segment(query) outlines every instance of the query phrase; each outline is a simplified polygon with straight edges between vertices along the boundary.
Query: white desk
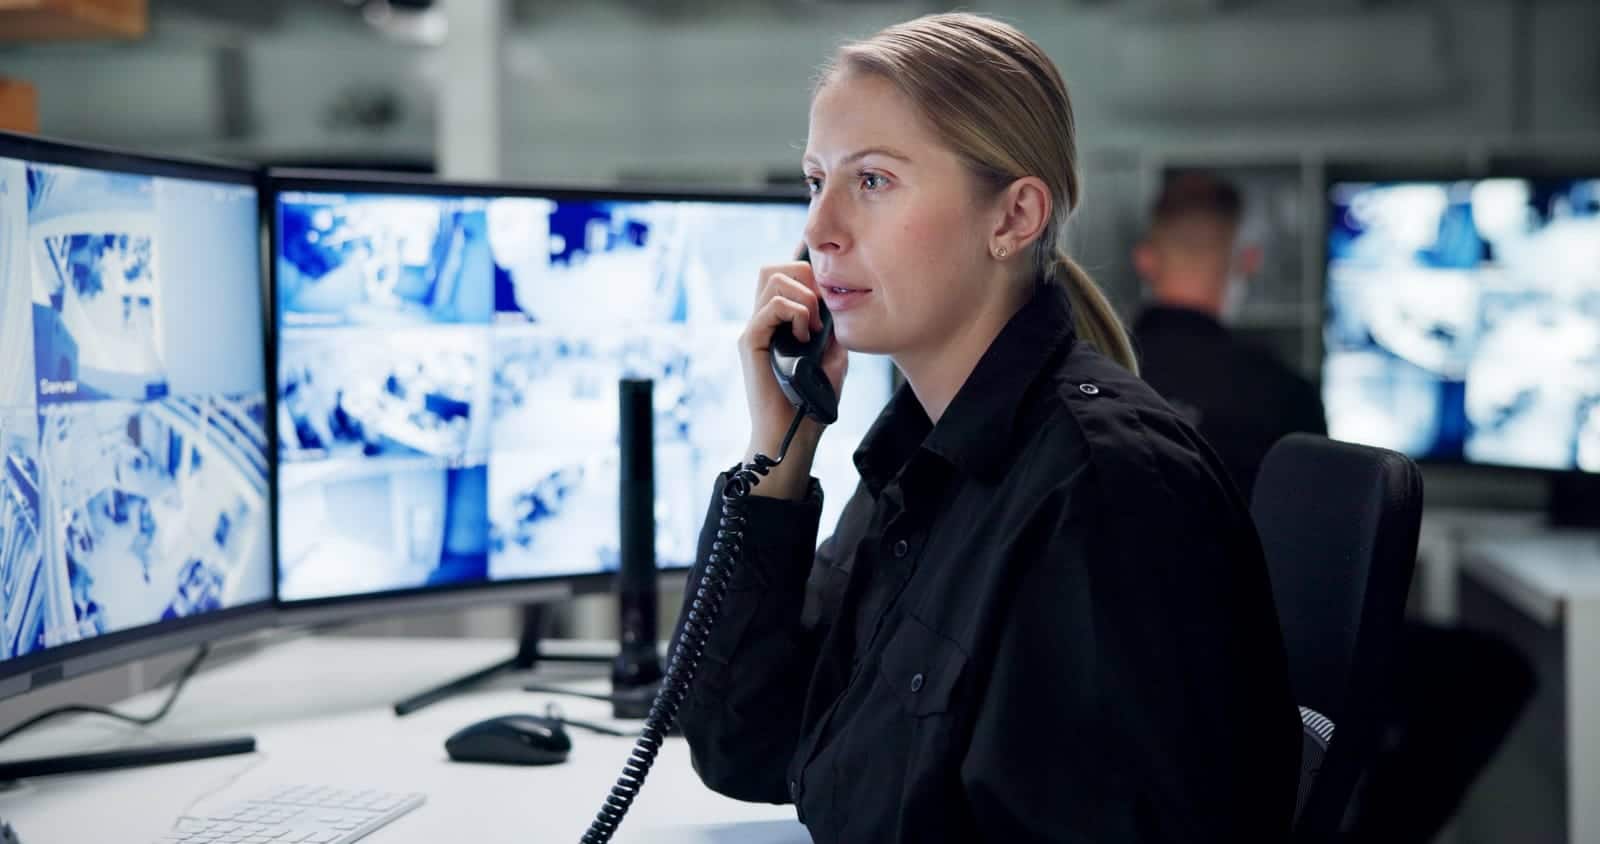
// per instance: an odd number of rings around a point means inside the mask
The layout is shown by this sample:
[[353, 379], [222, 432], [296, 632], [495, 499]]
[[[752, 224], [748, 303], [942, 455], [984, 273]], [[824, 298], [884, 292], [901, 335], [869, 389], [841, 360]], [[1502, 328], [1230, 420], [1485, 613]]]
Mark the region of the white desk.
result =
[[1425, 512], [1421, 526], [1415, 579], [1420, 601], [1417, 608], [1424, 620], [1443, 625], [1452, 625], [1458, 621], [1459, 607], [1458, 587], [1464, 549], [1470, 543], [1484, 538], [1537, 536], [1546, 533], [1545, 516], [1542, 512], [1514, 511], [1456, 508], [1432, 508]]
[[[637, 722], [611, 722], [609, 704], [521, 692], [513, 684], [449, 699], [402, 719], [392, 715], [391, 704], [410, 693], [512, 654], [512, 644], [504, 641], [305, 637], [196, 676], [165, 722], [145, 730], [93, 718], [72, 719], [19, 736], [3, 748], [7, 758], [135, 746], [152, 740], [254, 734], [259, 753], [157, 767], [35, 779], [0, 795], [0, 817], [14, 824], [24, 844], [139, 844], [157, 839], [187, 807], [247, 798], [281, 783], [299, 782], [425, 792], [427, 803], [364, 840], [373, 844], [465, 841], [512, 844], [578, 843], [631, 750], [633, 741], [571, 729], [575, 749], [565, 765], [525, 767], [452, 763], [442, 747], [446, 736], [468, 723], [506, 713], [541, 711], [553, 700], [571, 717], [637, 728]], [[810, 844], [791, 806], [745, 804], [716, 795], [699, 783], [682, 739], [669, 740], [615, 840], [622, 842]], [[540, 672], [540, 679], [590, 691], [607, 691], [609, 684], [599, 667], [555, 665]], [[162, 689], [120, 704], [127, 711], [149, 712], [167, 691]]]
[[1462, 572], [1490, 589], [1523, 613], [1547, 628], [1562, 630], [1565, 650], [1567, 794], [1568, 841], [1589, 844], [1600, 841], [1600, 533], [1589, 531], [1544, 531], [1537, 534], [1473, 538], [1462, 545]]

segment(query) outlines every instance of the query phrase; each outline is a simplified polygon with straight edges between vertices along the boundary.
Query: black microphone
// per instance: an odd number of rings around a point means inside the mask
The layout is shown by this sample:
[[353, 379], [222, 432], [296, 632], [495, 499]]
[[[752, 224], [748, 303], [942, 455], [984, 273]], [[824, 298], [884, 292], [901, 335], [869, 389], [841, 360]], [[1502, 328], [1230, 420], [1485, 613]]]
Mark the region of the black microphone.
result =
[[619, 386], [620, 406], [620, 568], [616, 582], [619, 613], [619, 652], [612, 671], [613, 688], [618, 694], [613, 701], [614, 718], [645, 718], [663, 675], [657, 641], [658, 609], [658, 580], [655, 550], [653, 414], [652, 381], [645, 379], [622, 379]]

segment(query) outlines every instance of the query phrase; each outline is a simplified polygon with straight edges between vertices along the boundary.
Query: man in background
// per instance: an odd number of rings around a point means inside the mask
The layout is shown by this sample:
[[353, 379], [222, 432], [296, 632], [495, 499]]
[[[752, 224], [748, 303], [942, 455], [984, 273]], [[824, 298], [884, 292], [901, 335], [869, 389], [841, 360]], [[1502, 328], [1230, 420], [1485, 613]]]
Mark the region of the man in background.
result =
[[1225, 325], [1242, 302], [1246, 281], [1261, 265], [1261, 248], [1237, 245], [1244, 204], [1235, 187], [1204, 173], [1187, 173], [1170, 179], [1154, 207], [1148, 233], [1134, 249], [1134, 266], [1148, 288], [1151, 300], [1134, 324], [1133, 335], [1144, 379], [1192, 422], [1220, 456], [1248, 503], [1258, 467], [1270, 447], [1283, 436], [1298, 431], [1327, 434], [1323, 407], [1317, 387], [1272, 356], [1238, 339]]
[[[1244, 207], [1236, 188], [1208, 173], [1185, 173], [1169, 180], [1154, 207], [1147, 235], [1134, 249], [1134, 266], [1148, 287], [1151, 301], [1135, 322], [1133, 336], [1143, 376], [1174, 408], [1189, 418], [1219, 454], [1248, 502], [1262, 458], [1277, 440], [1295, 431], [1326, 435], [1326, 422], [1318, 388], [1277, 360], [1237, 339], [1225, 325], [1243, 299], [1245, 279], [1260, 267], [1261, 249], [1237, 243]], [[1477, 631], [1412, 622], [1406, 626], [1397, 665], [1396, 692], [1376, 757], [1346, 821], [1347, 840], [1429, 844], [1453, 817], [1470, 786], [1494, 756], [1533, 692], [1535, 677], [1525, 657], [1503, 640]]]

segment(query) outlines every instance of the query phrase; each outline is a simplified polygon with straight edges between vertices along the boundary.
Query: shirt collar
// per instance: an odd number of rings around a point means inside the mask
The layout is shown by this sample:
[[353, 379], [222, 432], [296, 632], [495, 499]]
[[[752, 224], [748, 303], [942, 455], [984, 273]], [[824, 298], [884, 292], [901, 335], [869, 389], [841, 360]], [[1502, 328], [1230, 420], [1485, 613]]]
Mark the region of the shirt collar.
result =
[[901, 385], [853, 455], [863, 480], [875, 497], [921, 448], [933, 453], [969, 475], [992, 478], [1011, 444], [1013, 429], [1027, 393], [1057, 351], [1075, 337], [1066, 289], [1057, 283], [1042, 283], [1028, 302], [1011, 319], [982, 356], [936, 426], [932, 423], [908, 385]]
[[1199, 310], [1178, 306], [1157, 304], [1145, 308], [1138, 317], [1135, 323], [1135, 334], [1168, 331], [1183, 331], [1191, 333], [1226, 334], [1228, 330], [1217, 317]]

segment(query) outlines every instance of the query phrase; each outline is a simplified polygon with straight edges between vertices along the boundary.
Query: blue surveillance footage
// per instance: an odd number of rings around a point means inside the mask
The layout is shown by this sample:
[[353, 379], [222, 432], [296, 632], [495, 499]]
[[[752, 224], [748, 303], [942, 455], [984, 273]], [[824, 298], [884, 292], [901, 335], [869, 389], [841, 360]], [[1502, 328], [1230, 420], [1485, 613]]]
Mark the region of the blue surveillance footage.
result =
[[490, 356], [489, 338], [481, 331], [450, 329], [429, 333], [351, 329], [332, 334], [314, 333], [285, 348], [279, 362], [280, 423], [287, 426], [279, 438], [283, 460], [295, 462], [360, 457], [429, 456], [455, 465], [483, 461], [487, 447]]
[[1392, 448], [1420, 458], [1555, 470], [1600, 471], [1600, 179], [1558, 181], [1491, 179], [1440, 183], [1337, 184], [1331, 188], [1324, 394], [1331, 436]]
[[254, 187], [102, 171], [0, 158], [0, 351], [7, 363], [0, 375], [0, 634], [0, 661], [105, 634], [272, 598], [268, 499], [268, 450], [258, 214]]
[[[399, 195], [293, 191], [279, 194], [278, 307], [283, 329], [279, 352], [280, 596], [295, 601], [494, 581], [601, 573], [618, 568], [618, 379], [627, 376], [654, 380], [657, 556], [663, 567], [689, 566], [715, 475], [743, 457], [748, 425], [735, 342], [754, 300], [759, 267], [793, 257], [807, 215], [804, 204]], [[892, 382], [887, 359], [853, 358], [839, 422], [824, 440], [816, 470], [829, 493], [825, 520], [834, 520], [857, 481], [851, 454], [888, 397]]]
[[396, 326], [488, 322], [493, 308], [491, 293], [480, 281], [491, 269], [483, 203], [442, 204], [430, 198], [376, 197], [333, 201], [281, 204], [277, 285], [285, 326], [352, 325]]

